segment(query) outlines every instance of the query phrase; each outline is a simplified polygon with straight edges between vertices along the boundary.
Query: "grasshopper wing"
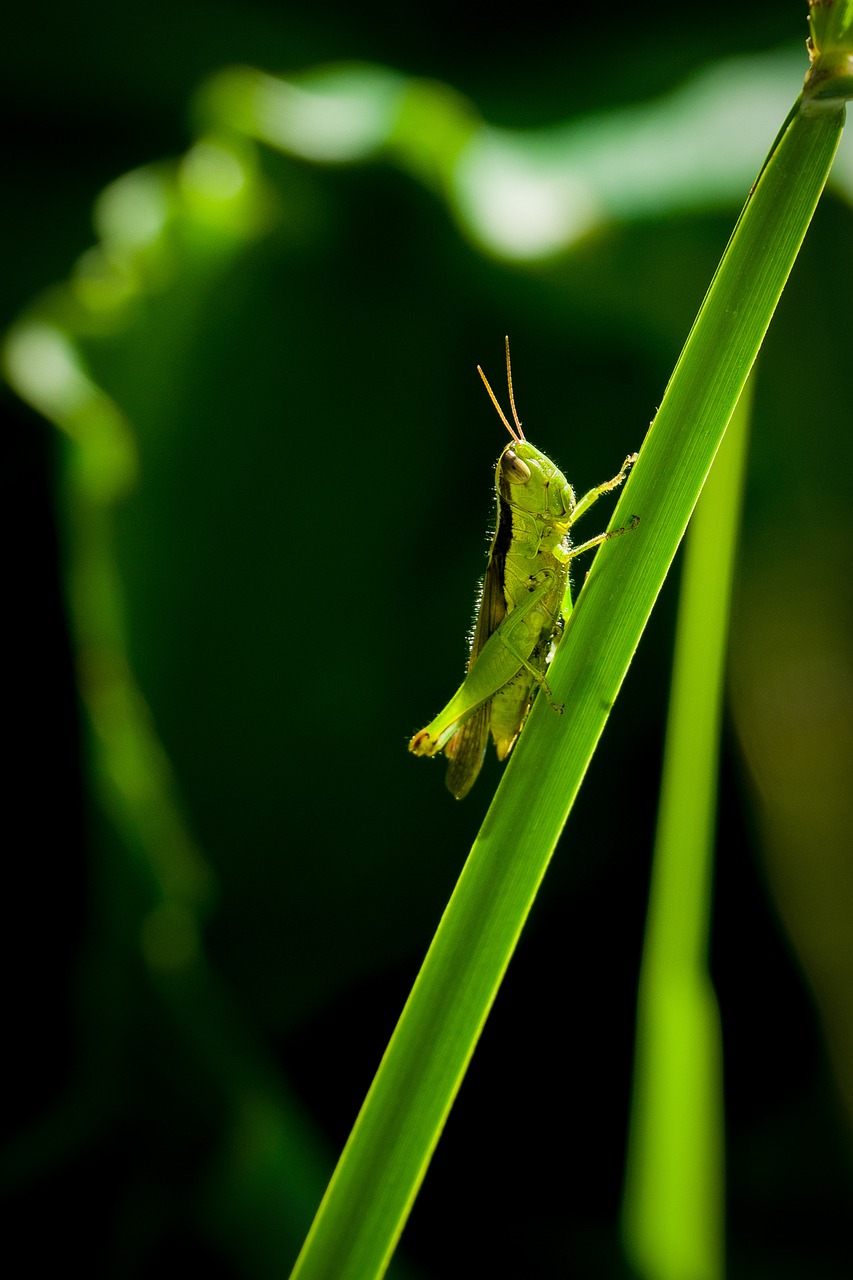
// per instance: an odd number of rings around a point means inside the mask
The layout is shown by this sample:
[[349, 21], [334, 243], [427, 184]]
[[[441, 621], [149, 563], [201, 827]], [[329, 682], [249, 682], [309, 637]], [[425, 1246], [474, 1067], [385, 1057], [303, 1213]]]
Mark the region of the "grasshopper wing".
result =
[[[474, 784], [481, 768], [490, 730], [490, 702], [486, 702], [466, 720], [445, 746], [445, 753], [450, 760], [446, 778], [446, 786], [457, 799], [463, 798]], [[500, 513], [481, 593], [467, 670], [471, 671], [487, 641], [506, 615], [506, 603], [503, 588], [505, 556], [501, 534], [501, 524], [507, 517]]]
[[462, 799], [474, 784], [481, 768], [489, 735], [489, 704], [485, 704], [470, 717], [445, 746], [445, 753], [449, 758], [446, 780], [447, 787], [456, 799]]

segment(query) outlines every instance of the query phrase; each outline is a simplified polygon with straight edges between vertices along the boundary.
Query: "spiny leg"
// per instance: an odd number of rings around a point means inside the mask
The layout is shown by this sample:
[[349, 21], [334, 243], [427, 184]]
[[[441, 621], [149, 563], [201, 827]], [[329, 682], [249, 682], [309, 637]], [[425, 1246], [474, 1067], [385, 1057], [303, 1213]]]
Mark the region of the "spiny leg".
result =
[[567, 563], [578, 556], [610, 539], [620, 535], [637, 527], [639, 523], [639, 516], [633, 515], [629, 524], [603, 533], [577, 546], [572, 546], [567, 558]]
[[[572, 547], [567, 556], [567, 563], [579, 555], [598, 546], [602, 543], [637, 527], [639, 523], [639, 516], [633, 514], [629, 524], [599, 535], [578, 546]], [[572, 591], [571, 582], [566, 589], [561, 610], [562, 621], [567, 622], [573, 608]]]
[[[577, 502], [572, 513], [572, 523], [578, 520], [597, 500], [602, 495], [613, 490], [623, 483], [630, 468], [637, 459], [638, 454], [634, 453], [627, 457], [619, 473], [610, 480], [592, 489]], [[588, 544], [584, 544], [584, 549], [596, 544], [594, 540]]]

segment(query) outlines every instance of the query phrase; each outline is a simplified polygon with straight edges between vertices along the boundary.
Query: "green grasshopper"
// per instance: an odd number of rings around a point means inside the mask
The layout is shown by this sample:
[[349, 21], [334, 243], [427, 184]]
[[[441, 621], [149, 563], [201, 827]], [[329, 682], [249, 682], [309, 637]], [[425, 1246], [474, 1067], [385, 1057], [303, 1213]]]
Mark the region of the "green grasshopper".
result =
[[500, 455], [496, 468], [497, 518], [471, 640], [466, 679], [439, 716], [412, 738], [408, 748], [416, 755], [431, 756], [443, 750], [449, 759], [446, 786], [458, 800], [466, 795], [479, 775], [490, 731], [500, 760], [507, 758], [523, 726], [538, 689], [544, 689], [555, 711], [564, 711], [555, 703], [545, 674], [572, 608], [569, 565], [577, 556], [626, 531], [624, 527], [604, 533], [573, 547], [568, 530], [602, 495], [621, 485], [638, 454], [629, 455], [618, 474], [578, 499], [560, 470], [524, 437], [514, 400], [508, 338], [506, 352], [508, 392], [515, 428], [509, 422], [480, 366], [478, 370], [488, 393], [512, 440]]

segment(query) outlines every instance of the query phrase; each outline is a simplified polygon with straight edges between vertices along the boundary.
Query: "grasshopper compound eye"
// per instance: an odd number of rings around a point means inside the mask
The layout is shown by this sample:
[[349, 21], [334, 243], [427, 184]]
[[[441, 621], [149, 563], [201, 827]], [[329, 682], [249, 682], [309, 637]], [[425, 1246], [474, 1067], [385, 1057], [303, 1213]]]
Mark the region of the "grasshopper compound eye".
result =
[[530, 480], [531, 470], [515, 453], [510, 445], [501, 456], [501, 469], [506, 479], [512, 484], [525, 484]]

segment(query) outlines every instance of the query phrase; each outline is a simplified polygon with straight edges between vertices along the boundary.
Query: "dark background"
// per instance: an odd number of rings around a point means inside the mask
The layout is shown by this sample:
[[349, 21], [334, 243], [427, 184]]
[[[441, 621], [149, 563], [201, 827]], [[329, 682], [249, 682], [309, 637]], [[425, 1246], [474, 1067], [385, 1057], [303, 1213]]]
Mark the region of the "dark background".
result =
[[[5, 388], [10, 742], [7, 861], [5, 1238], [35, 1276], [69, 1263], [93, 1275], [286, 1275], [500, 775], [493, 760], [464, 805], [445, 794], [442, 769], [412, 760], [405, 742], [448, 696], [461, 667], [500, 437], [474, 370], [480, 361], [500, 384], [503, 333], [513, 338], [517, 395], [528, 431], [582, 490], [611, 474], [643, 437], [738, 209], [613, 225], [558, 259], [528, 268], [487, 258], [461, 240], [440, 199], [386, 163], [327, 170], [267, 154], [263, 164], [289, 215], [235, 256], [148, 301], [131, 332], [89, 347], [90, 362], [140, 432], [141, 483], [115, 510], [113, 544], [123, 590], [129, 657], [172, 765], [185, 815], [216, 887], [199, 898], [204, 957], [187, 980], [151, 971], [140, 941], [157, 895], [138, 849], [105, 800], [74, 678], [63, 585], [76, 553], [65, 458], [54, 430]], [[851, 972], [849, 838], [843, 799], [835, 813], [821, 786], [843, 793], [850, 753], [849, 400], [850, 210], [832, 196], [822, 204], [761, 358], [734, 644], [741, 691], [772, 667], [783, 727], [741, 695], [725, 721], [712, 956], [726, 1051], [729, 1258], [732, 1277], [836, 1278], [850, 1275], [850, 1003], [833, 999]], [[192, 140], [191, 96], [209, 73], [239, 62], [286, 74], [339, 58], [368, 60], [453, 86], [492, 123], [523, 128], [657, 97], [717, 58], [805, 40], [805, 6], [758, 3], [739, 13], [708, 3], [546, 16], [536, 11], [463, 23], [455, 10], [216, 4], [30, 6], [0, 52], [7, 133], [3, 320], [6, 325], [92, 242], [91, 207], [102, 187], [130, 169], [180, 155]], [[399, 1275], [624, 1276], [616, 1229], [628, 1108], [635, 992], [665, 717], [677, 574], [660, 599], [403, 1236]], [[762, 733], [777, 746], [829, 751], [834, 770], [763, 762]], [[785, 818], [798, 779], [827, 826]]]

